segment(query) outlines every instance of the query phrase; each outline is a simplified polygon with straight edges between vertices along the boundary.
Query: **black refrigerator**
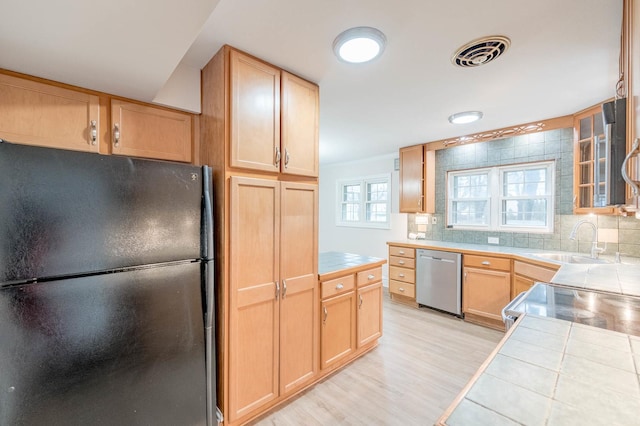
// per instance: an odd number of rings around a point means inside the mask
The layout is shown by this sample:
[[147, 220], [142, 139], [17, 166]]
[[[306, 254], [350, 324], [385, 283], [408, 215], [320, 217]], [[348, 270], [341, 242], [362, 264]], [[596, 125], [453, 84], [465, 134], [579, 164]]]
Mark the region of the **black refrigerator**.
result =
[[0, 140], [0, 425], [202, 425], [215, 423], [215, 374], [212, 216], [211, 211], [211, 172], [209, 168], [155, 161], [19, 145]]

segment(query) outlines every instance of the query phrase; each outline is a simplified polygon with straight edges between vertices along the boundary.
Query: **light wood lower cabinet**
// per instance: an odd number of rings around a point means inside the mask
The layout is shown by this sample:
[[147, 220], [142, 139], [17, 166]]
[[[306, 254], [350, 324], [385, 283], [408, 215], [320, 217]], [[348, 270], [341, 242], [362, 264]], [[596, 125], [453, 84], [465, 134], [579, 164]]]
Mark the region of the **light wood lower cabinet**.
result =
[[224, 414], [231, 423], [262, 409], [265, 405], [309, 382], [317, 372], [318, 335], [317, 290], [317, 185], [284, 182], [235, 176], [230, 178], [230, 240], [230, 302], [229, 325], [229, 412]]
[[505, 330], [501, 315], [501, 310], [510, 302], [511, 286], [511, 274], [510, 259], [489, 257], [485, 256], [463, 255], [463, 286], [462, 309], [466, 320], [479, 323], [496, 329]]
[[100, 104], [98, 96], [8, 75], [0, 74], [0, 138], [12, 142], [33, 145], [98, 153], [100, 145]]
[[356, 320], [356, 293], [352, 289], [351, 291], [322, 301], [321, 312], [322, 317], [321, 332], [321, 368], [326, 368], [352, 355], [356, 348], [356, 332], [355, 328]]
[[375, 284], [365, 286], [357, 289], [357, 301], [358, 305], [357, 316], [357, 347], [359, 348], [378, 339], [382, 334], [382, 281]]
[[549, 264], [542, 265], [525, 262], [518, 260], [514, 260], [514, 272], [513, 287], [511, 295], [511, 299], [515, 298], [517, 295], [530, 289], [535, 282], [549, 282], [555, 274], [559, 268], [559, 265]]
[[417, 306], [415, 298], [415, 285], [416, 281], [415, 272], [415, 249], [403, 246], [389, 245], [389, 290], [391, 299], [395, 301], [415, 306]]
[[372, 346], [382, 334], [382, 266], [377, 267], [353, 273], [347, 273], [343, 276], [321, 282], [322, 292], [321, 315], [321, 369], [342, 365], [358, 354], [361, 349]]

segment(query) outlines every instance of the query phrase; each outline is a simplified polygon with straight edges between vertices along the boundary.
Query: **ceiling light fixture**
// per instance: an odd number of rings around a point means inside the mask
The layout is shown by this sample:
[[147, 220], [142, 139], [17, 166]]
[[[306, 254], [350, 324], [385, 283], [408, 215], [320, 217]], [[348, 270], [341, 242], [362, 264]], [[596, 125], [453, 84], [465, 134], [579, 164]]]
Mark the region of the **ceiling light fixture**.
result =
[[465, 111], [467, 112], [462, 112], [454, 114], [448, 117], [448, 121], [453, 124], [465, 124], [474, 122], [481, 119], [483, 117], [483, 113], [479, 111]]
[[386, 43], [386, 36], [380, 31], [371, 27], [355, 27], [347, 30], [338, 35], [333, 43], [333, 51], [340, 60], [351, 63], [362, 63], [370, 61], [381, 55], [384, 50]]

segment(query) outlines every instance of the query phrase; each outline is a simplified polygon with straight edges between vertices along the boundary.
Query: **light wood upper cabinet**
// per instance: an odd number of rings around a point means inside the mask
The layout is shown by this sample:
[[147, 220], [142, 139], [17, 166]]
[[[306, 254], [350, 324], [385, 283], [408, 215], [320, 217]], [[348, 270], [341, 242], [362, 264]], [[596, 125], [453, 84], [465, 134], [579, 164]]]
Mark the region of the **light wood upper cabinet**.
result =
[[150, 106], [117, 100], [111, 100], [111, 107], [111, 152], [114, 154], [177, 161], [192, 162], [192, 126], [190, 114], [167, 110]]
[[317, 178], [319, 154], [319, 89], [317, 85], [295, 76], [259, 59], [228, 46], [223, 46], [202, 71], [202, 88], [201, 153], [203, 158], [217, 157], [215, 163], [223, 163], [226, 170], [234, 172], [257, 172]]
[[400, 212], [409, 213], [435, 213], [435, 151], [427, 151], [424, 145], [418, 145], [402, 148], [399, 150], [400, 158], [400, 177], [399, 182]]
[[279, 171], [281, 158], [280, 145], [280, 70], [261, 61], [254, 59], [235, 50], [230, 51], [230, 69], [231, 87], [230, 91], [231, 107], [231, 166], [267, 171]]
[[98, 152], [100, 143], [100, 108], [98, 96], [12, 76], [0, 74], [0, 137], [10, 142], [90, 152]]
[[282, 126], [281, 131], [282, 169], [283, 173], [307, 176], [318, 176], [319, 134], [319, 91], [318, 86], [284, 71], [282, 71]]
[[614, 212], [614, 208], [606, 205], [606, 196], [608, 176], [606, 172], [608, 153], [608, 145], [601, 104], [574, 115], [574, 213], [581, 214], [587, 213], [610, 214]]

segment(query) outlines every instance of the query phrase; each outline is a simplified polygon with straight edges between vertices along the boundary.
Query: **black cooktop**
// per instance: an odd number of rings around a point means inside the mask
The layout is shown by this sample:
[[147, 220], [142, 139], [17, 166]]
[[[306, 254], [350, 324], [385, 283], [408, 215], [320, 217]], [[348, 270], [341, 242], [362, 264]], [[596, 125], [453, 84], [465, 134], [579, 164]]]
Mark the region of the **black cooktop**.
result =
[[573, 288], [544, 283], [536, 283], [520, 302], [506, 310], [505, 314], [517, 317], [522, 313], [534, 314], [540, 316], [561, 319], [633, 335], [640, 336], [640, 297]]

